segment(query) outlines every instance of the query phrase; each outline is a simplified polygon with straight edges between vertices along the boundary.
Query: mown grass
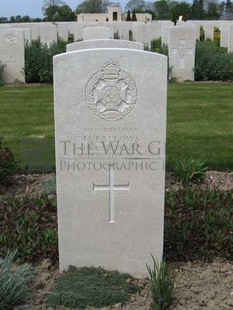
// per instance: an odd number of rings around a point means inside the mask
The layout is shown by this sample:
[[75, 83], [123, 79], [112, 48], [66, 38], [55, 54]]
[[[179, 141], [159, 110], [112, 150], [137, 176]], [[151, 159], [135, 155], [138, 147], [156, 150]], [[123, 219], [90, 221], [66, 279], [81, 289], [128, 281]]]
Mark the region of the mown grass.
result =
[[168, 114], [167, 137], [167, 163], [169, 167], [172, 162], [184, 158], [188, 158], [201, 159], [206, 161], [210, 169], [229, 170], [233, 169], [233, 101], [233, 83], [223, 83], [194, 83], [170, 84], [168, 94]]
[[0, 87], [0, 135], [4, 137], [3, 144], [11, 148], [21, 162], [21, 167], [23, 168], [28, 167], [29, 171], [49, 171], [54, 170], [55, 165], [54, 160], [55, 153], [54, 148], [54, 131], [53, 98], [53, 91], [51, 85], [41, 86]]
[[[228, 170], [233, 169], [233, 95], [233, 83], [195, 83], [169, 84], [168, 91], [168, 114], [167, 137], [167, 162], [168, 170], [173, 161], [185, 158], [201, 159], [207, 162], [209, 169]], [[39, 86], [0, 87], [0, 135], [5, 137], [5, 142], [16, 154], [21, 161], [22, 169], [27, 165], [30, 171], [49, 171], [54, 170], [55, 163], [54, 156], [54, 127], [53, 104], [53, 93], [51, 85]]]

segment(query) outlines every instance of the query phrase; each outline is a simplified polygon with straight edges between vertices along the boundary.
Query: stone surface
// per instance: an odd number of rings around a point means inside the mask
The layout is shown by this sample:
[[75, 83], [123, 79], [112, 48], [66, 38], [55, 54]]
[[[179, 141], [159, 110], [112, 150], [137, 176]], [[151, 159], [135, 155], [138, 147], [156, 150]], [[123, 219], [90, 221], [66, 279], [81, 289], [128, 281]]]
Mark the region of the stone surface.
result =
[[169, 56], [169, 67], [172, 67], [170, 77], [173, 77], [180, 81], [188, 80], [193, 81], [194, 79], [194, 71], [195, 53], [195, 49], [196, 35], [192, 27], [182, 26], [175, 27], [171, 27], [170, 30]]
[[220, 32], [221, 30], [220, 39], [220, 46], [223, 47], [227, 48], [228, 46], [228, 41], [229, 27], [230, 23], [226, 22], [222, 22], [220, 25]]
[[128, 272], [138, 277], [147, 275], [146, 263], [152, 264], [151, 254], [158, 260], [162, 259], [163, 243], [164, 192], [165, 160], [166, 101], [167, 83], [167, 58], [162, 55], [137, 50], [107, 49], [91, 49], [62, 54], [54, 57], [54, 84], [57, 182], [59, 245], [60, 271], [66, 269], [69, 265], [82, 266], [100, 266], [112, 270], [117, 269], [122, 272]]
[[41, 23], [39, 24], [40, 36], [40, 41], [42, 44], [46, 44], [48, 46], [52, 45], [52, 44], [57, 42], [57, 35], [58, 37], [57, 30], [57, 26], [51, 23]]
[[2, 29], [0, 32], [0, 62], [4, 65], [3, 78], [4, 82], [10, 84], [15, 82], [16, 80], [20, 82], [25, 82], [25, 78], [23, 72], [25, 58], [24, 43], [24, 31], [16, 29]]
[[77, 42], [66, 45], [66, 51], [68, 52], [78, 50], [88, 49], [99, 48], [117, 48], [134, 49], [144, 50], [143, 44], [136, 42], [135, 42], [124, 40], [102, 39], [104, 40], [98, 39], [100, 40], [89, 40]]
[[95, 26], [97, 27], [85, 27], [83, 30], [83, 40], [101, 39], [113, 39], [114, 37], [113, 33], [111, 29], [107, 27], [101, 27]]
[[233, 52], [233, 24], [231, 24], [230, 26], [229, 24], [229, 28], [228, 41], [228, 52]]
[[153, 39], [157, 39], [160, 37], [161, 37], [162, 32], [161, 28], [162, 24], [157, 22], [152, 22], [148, 23], [137, 23], [136, 26], [135, 40], [144, 44], [149, 46], [150, 47], [151, 42]]

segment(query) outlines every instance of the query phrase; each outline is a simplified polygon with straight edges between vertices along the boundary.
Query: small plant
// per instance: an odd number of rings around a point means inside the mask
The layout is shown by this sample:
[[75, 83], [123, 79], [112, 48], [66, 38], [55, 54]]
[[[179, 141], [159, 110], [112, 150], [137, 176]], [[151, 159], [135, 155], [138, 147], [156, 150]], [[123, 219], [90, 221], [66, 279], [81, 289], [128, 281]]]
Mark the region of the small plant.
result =
[[6, 255], [9, 250], [14, 251], [17, 249], [16, 257], [24, 261], [36, 262], [45, 258], [49, 258], [56, 262], [58, 255], [57, 217], [57, 210], [53, 199], [49, 199], [45, 195], [38, 198], [33, 198], [29, 196], [21, 198], [8, 197], [0, 199], [0, 255]]
[[3, 78], [3, 73], [5, 66], [6, 65], [1, 64], [1, 61], [0, 63], [0, 86], [3, 86], [5, 84]]
[[5, 147], [2, 146], [2, 143], [3, 137], [0, 137], [0, 184], [7, 185], [11, 182], [11, 177], [17, 172], [18, 168], [17, 161], [16, 161], [12, 152], [9, 148]]
[[55, 194], [56, 192], [56, 177], [57, 176], [53, 175], [51, 176], [47, 179], [48, 180], [43, 181], [41, 191], [42, 195], [44, 195], [48, 196], [52, 194]]
[[214, 257], [221, 257], [225, 259], [231, 259], [233, 256], [233, 249], [232, 245], [233, 239], [232, 229], [233, 225], [233, 190], [229, 191], [221, 191], [217, 188], [213, 189], [198, 187], [192, 188], [187, 187], [177, 190], [171, 190], [166, 192], [165, 207], [164, 246], [164, 253], [166, 260], [173, 261], [192, 261], [197, 260], [212, 261]]
[[151, 42], [151, 46], [150, 51], [165, 55], [167, 56], [168, 54], [168, 46], [166, 44], [162, 44], [162, 42], [161, 37], [157, 39], [153, 39]]
[[32, 282], [35, 276], [35, 273], [28, 264], [24, 264], [20, 266], [15, 267], [14, 263], [15, 255], [17, 253], [8, 253], [5, 258], [0, 258], [0, 310], [12, 310], [15, 306], [19, 306], [23, 304], [28, 296], [29, 295]]
[[200, 182], [203, 180], [204, 174], [206, 172], [207, 168], [205, 161], [198, 159], [200, 160], [188, 159], [182, 159], [184, 160], [179, 160], [174, 163], [172, 167], [172, 169], [176, 175], [179, 180], [180, 181], [185, 184], [189, 183], [193, 181]]
[[174, 281], [175, 279], [174, 274], [168, 266], [167, 264], [164, 260], [160, 263], [156, 262], [153, 256], [152, 255], [153, 263], [153, 267], [146, 265], [149, 273], [150, 281], [150, 288], [152, 295], [152, 309], [155, 310], [164, 310], [168, 309], [172, 302], [174, 294]]
[[117, 303], [125, 304], [129, 299], [131, 294], [138, 292], [141, 288], [134, 284], [135, 279], [128, 274], [121, 274], [116, 271], [107, 271], [101, 268], [88, 267], [78, 268], [71, 266], [67, 272], [64, 272], [58, 280], [52, 292], [50, 292], [46, 303], [48, 307], [56, 307], [61, 305], [72, 308], [86, 309], [87, 306], [91, 306], [100, 308], [102, 307], [111, 306]]
[[132, 30], [129, 30], [129, 41], [133, 41], [133, 34]]

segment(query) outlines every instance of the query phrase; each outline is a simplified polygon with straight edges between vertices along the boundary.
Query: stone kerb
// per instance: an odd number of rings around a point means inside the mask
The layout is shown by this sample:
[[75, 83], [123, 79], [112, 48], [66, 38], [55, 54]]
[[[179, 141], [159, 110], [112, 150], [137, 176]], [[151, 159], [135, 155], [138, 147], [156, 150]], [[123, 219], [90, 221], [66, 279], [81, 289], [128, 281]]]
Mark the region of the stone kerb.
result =
[[65, 270], [70, 265], [79, 266], [101, 266], [107, 269], [127, 272], [138, 277], [147, 276], [146, 263], [152, 264], [151, 254], [161, 262], [163, 250], [164, 196], [166, 121], [167, 65], [167, 57], [159, 54], [129, 49], [104, 48], [76, 51], [54, 56], [54, 89], [57, 185], [59, 244], [60, 271]]

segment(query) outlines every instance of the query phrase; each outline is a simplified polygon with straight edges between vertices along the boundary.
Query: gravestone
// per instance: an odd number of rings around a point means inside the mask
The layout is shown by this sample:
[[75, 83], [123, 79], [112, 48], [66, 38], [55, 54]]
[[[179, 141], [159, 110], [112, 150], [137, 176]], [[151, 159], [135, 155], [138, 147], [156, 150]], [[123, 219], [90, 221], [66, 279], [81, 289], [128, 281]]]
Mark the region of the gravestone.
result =
[[169, 67], [172, 67], [172, 72], [171, 70], [170, 76], [175, 78], [179, 81], [189, 80], [192, 81], [194, 80], [194, 74], [195, 52], [195, 48], [196, 36], [194, 31], [192, 27], [183, 27], [179, 26], [170, 28], [169, 47]]
[[69, 44], [66, 45], [66, 51], [68, 52], [78, 50], [98, 48], [121, 48], [136, 49], [143, 50], [144, 48], [143, 44], [141, 43], [124, 40], [102, 39], [104, 40], [98, 39], [100, 40], [89, 40], [77, 42]]
[[10, 84], [15, 82], [16, 80], [20, 82], [25, 82], [25, 78], [23, 72], [24, 65], [25, 61], [24, 56], [25, 58], [24, 43], [24, 31], [16, 29], [2, 29], [0, 32], [0, 60], [1, 64], [5, 66], [2, 76], [5, 83]]
[[64, 41], [66, 42], [68, 41], [69, 31], [69, 27], [67, 22], [59, 22], [58, 25], [58, 37], [59, 39]]
[[229, 24], [229, 28], [228, 41], [228, 53], [231, 52], [233, 52], [233, 24], [231, 24], [230, 26]]
[[48, 47], [54, 43], [57, 43], [57, 35], [58, 37], [57, 30], [57, 26], [51, 23], [41, 23], [39, 24], [40, 34], [40, 41], [42, 44], [46, 44]]
[[161, 37], [162, 31], [162, 24], [157, 22], [150, 22], [148, 23], [137, 23], [136, 26], [136, 34], [135, 41], [140, 42], [146, 45], [150, 48], [151, 42], [153, 39], [157, 39]]
[[204, 23], [203, 29], [205, 33], [205, 40], [209, 39], [213, 41], [214, 39], [214, 31], [215, 23], [211, 21], [208, 21]]
[[164, 197], [166, 116], [167, 70], [167, 57], [159, 54], [129, 49], [104, 48], [76, 51], [54, 56], [54, 88], [57, 184], [58, 212], [59, 246], [60, 270], [65, 270], [70, 265], [79, 266], [101, 266], [107, 269], [130, 273], [136, 277], [147, 276], [146, 263], [152, 264], [151, 254], [160, 262], [162, 257], [163, 247]]
[[95, 26], [97, 27], [85, 27], [83, 30], [83, 40], [101, 39], [113, 39], [114, 37], [113, 31], [110, 28], [106, 27], [101, 27]]
[[162, 29], [161, 43], [164, 44], [168, 45], [169, 43], [170, 27], [171, 26], [163, 26]]
[[221, 30], [220, 39], [220, 46], [223, 47], [227, 48], [228, 46], [228, 44], [229, 40], [228, 42], [229, 27], [230, 23], [228, 22], [222, 22], [220, 25], [220, 32]]

